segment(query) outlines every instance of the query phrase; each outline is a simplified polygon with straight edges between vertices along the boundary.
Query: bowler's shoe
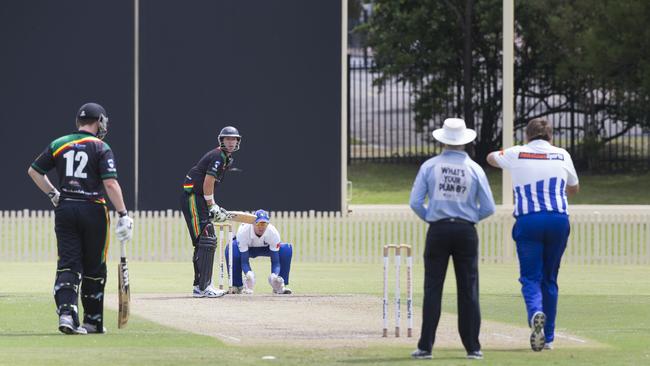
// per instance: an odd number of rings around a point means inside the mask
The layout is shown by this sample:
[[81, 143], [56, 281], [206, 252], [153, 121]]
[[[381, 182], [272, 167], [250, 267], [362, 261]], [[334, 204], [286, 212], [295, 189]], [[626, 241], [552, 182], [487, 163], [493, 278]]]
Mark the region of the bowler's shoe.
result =
[[530, 323], [532, 330], [530, 337], [530, 341], [531, 349], [536, 352], [540, 351], [544, 348], [545, 344], [544, 326], [545, 326], [546, 317], [544, 313], [540, 311], [534, 313], [531, 319]]

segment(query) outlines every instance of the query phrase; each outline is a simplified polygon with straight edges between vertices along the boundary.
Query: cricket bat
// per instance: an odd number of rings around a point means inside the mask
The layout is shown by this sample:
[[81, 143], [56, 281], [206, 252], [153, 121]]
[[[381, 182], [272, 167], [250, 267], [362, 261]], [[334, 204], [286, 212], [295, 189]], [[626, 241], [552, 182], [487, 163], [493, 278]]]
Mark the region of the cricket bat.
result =
[[118, 265], [118, 300], [119, 304], [118, 317], [118, 328], [124, 328], [128, 321], [130, 310], [130, 297], [129, 276], [126, 255], [126, 241], [121, 241], [121, 253], [120, 262]]
[[254, 214], [246, 213], [248, 212], [238, 211], [228, 211], [227, 219], [231, 221], [232, 221], [251, 224], [255, 223], [256, 217]]

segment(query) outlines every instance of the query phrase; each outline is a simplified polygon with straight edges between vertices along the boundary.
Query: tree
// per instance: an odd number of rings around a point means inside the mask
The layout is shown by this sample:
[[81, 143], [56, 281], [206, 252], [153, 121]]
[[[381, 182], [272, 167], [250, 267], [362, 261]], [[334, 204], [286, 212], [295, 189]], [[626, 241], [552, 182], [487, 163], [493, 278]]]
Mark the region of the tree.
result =
[[[648, 98], [650, 87], [650, 32], [645, 25], [650, 18], [650, 2], [639, 0], [622, 2], [607, 0], [527, 0], [516, 2], [515, 93], [517, 100], [515, 128], [520, 130], [531, 118], [570, 113], [579, 114], [584, 135], [583, 142], [587, 155], [597, 156], [598, 149], [619, 135], [607, 135], [605, 123], [611, 121], [624, 124], [623, 133], [639, 124], [648, 126]], [[470, 127], [475, 126], [479, 135], [475, 154], [480, 160], [490, 150], [500, 146], [501, 88], [502, 0], [377, 0], [373, 17], [363, 30], [368, 32], [368, 42], [374, 53], [378, 77], [375, 82], [380, 85], [393, 78], [417, 86], [414, 106], [416, 127], [421, 131], [446, 116], [462, 116]]]
[[[579, 162], [591, 169], [597, 168], [599, 161], [599, 153], [607, 143], [618, 138], [636, 126], [648, 126], [650, 116], [648, 107], [649, 83], [650, 68], [648, 63], [650, 36], [645, 24], [650, 18], [650, 3], [643, 0], [632, 0], [623, 2], [596, 0], [577, 0], [569, 1], [538, 0], [528, 2], [520, 10], [524, 19], [531, 19], [531, 14], [536, 14], [537, 22], [522, 23], [521, 31], [525, 46], [520, 55], [531, 52], [534, 63], [524, 61], [520, 63], [531, 66], [535, 73], [552, 76], [543, 80], [534, 80], [538, 87], [544, 91], [536, 94], [534, 89], [523, 87], [517, 93], [535, 99], [537, 104], [544, 103], [552, 96], [562, 96], [563, 103], [546, 107], [540, 116], [562, 113], [577, 113], [584, 122], [580, 127], [583, 131], [581, 142], [584, 152]], [[622, 128], [616, 133], [607, 132], [607, 126], [612, 123], [620, 124]], [[519, 80], [532, 80], [531, 75], [523, 73]], [[519, 117], [535, 117], [522, 112]], [[519, 125], [526, 122], [520, 119]]]
[[378, 0], [375, 4], [374, 14], [366, 28], [369, 38], [369, 45], [373, 48], [377, 70], [381, 72], [375, 83], [381, 85], [392, 78], [417, 86], [414, 107], [416, 127], [419, 131], [425, 130], [434, 116], [463, 116], [469, 127], [475, 127], [474, 117], [479, 114], [481, 121], [477, 154], [484, 154], [489, 146], [494, 146], [494, 125], [500, 113], [500, 89], [497, 78], [500, 67], [500, 37], [501, 25], [500, 0], [424, 0], [420, 1]]

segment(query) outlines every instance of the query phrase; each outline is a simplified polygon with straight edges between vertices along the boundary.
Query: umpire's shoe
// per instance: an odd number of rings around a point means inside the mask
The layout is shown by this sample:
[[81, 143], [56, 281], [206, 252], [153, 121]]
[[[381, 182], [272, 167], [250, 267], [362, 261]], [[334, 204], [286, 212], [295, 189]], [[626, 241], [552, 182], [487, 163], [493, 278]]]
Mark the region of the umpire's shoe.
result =
[[532, 330], [530, 337], [530, 341], [531, 349], [536, 352], [540, 351], [544, 348], [545, 344], [544, 326], [545, 326], [546, 317], [544, 313], [540, 311], [538, 311], [533, 314], [530, 323]]
[[415, 359], [433, 359], [432, 354], [430, 351], [420, 350], [422, 349], [417, 349], [411, 353], [411, 357]]
[[87, 330], [85, 328], [76, 326], [73, 319], [71, 315], [65, 314], [59, 315], [59, 331], [65, 334], [72, 335], [78, 334], [83, 335], [87, 334]]

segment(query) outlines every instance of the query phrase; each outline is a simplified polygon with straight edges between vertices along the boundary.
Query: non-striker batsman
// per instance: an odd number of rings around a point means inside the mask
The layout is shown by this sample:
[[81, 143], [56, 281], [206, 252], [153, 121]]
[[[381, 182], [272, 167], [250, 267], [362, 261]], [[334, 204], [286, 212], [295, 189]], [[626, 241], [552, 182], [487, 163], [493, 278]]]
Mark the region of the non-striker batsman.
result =
[[[110, 226], [109, 213], [104, 196], [106, 192], [120, 216], [115, 233], [122, 242], [131, 238], [133, 222], [127, 213], [117, 175], [116, 162], [111, 148], [103, 139], [108, 129], [108, 115], [101, 105], [94, 103], [86, 103], [78, 110], [76, 122], [78, 131], [59, 138], [50, 143], [30, 166], [28, 173], [35, 183], [50, 199], [55, 208], [55, 227], [58, 255], [56, 276], [54, 286], [54, 296], [59, 317], [59, 330], [66, 334], [105, 333], [103, 311], [104, 289], [107, 275], [106, 260], [110, 236], [109, 231]], [[52, 169], [56, 169], [58, 180], [57, 190], [45, 174]], [[84, 317], [81, 325], [78, 314], [78, 301], [80, 285]]]

